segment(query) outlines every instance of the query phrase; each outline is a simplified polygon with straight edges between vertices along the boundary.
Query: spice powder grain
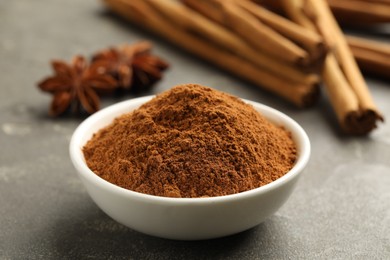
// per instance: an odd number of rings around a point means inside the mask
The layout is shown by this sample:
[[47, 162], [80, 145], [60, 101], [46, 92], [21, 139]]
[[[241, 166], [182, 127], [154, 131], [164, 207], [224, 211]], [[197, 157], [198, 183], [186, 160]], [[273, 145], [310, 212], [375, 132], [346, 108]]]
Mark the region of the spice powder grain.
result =
[[82, 149], [88, 166], [95, 174], [108, 181], [121, 187], [146, 194], [169, 197], [206, 197], [219, 196], [237, 193], [256, 188], [278, 179], [291, 169], [296, 159], [296, 147], [291, 138], [291, 134], [283, 128], [272, 124], [249, 105], [230, 95], [200, 85], [188, 84], [175, 87], [159, 95], [132, 112], [116, 118], [112, 124], [96, 133]]

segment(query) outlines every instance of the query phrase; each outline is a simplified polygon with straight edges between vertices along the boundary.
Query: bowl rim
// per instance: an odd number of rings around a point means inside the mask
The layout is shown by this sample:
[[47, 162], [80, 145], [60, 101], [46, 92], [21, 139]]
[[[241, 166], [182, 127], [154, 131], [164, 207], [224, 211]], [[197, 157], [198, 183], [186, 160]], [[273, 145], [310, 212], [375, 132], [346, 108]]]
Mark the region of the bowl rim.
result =
[[[94, 129], [91, 134], [95, 133], [103, 127], [109, 125], [117, 117], [121, 115], [132, 111], [144, 103], [155, 97], [154, 95], [147, 96], [125, 100], [109, 106], [93, 114], [80, 123], [72, 135], [69, 147], [70, 158], [74, 166], [80, 175], [89, 181], [102, 188], [122, 196], [132, 197], [133, 199], [144, 200], [157, 203], [171, 203], [176, 205], [185, 204], [202, 204], [207, 203], [225, 202], [233, 200], [238, 200], [259, 195], [268, 192], [281, 186], [296, 178], [305, 167], [309, 159], [311, 150], [309, 138], [301, 126], [294, 120], [285, 114], [275, 109], [263, 104], [245, 99], [238, 98], [246, 103], [251, 105], [271, 122], [280, 121], [280, 123], [275, 123], [283, 126], [292, 133], [293, 140], [298, 145], [298, 156], [293, 168], [284, 175], [276, 180], [263, 186], [238, 193], [226, 195], [210, 197], [184, 198], [176, 198], [159, 196], [142, 193], [123, 188], [107, 181], [95, 174], [86, 164], [82, 150], [85, 143], [81, 143], [83, 137], [90, 132], [91, 127], [97, 122], [103, 118], [112, 117], [107, 124], [98, 129]], [[126, 111], [126, 107], [136, 104], [136, 108]], [[278, 119], [269, 118], [270, 115]]]

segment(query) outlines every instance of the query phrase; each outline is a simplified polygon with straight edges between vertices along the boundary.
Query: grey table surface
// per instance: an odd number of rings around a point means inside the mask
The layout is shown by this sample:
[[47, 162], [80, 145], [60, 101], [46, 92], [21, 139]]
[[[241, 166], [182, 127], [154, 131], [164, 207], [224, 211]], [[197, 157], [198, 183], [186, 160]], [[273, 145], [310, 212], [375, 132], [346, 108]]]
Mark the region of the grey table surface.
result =
[[[308, 110], [299, 110], [276, 97], [238, 79], [178, 49], [174, 46], [154, 36], [135, 28], [106, 12], [100, 1], [90, 0], [82, 1], [72, 0], [4, 1], [0, 2], [0, 231], [0, 259], [80, 259], [85, 258], [108, 259], [357, 259], [390, 259], [390, 127], [388, 123], [382, 124], [368, 138], [347, 137], [340, 134], [334, 114], [325, 94], [318, 105]], [[126, 42], [132, 42], [146, 38], [154, 42], [154, 52], [170, 61], [172, 66], [161, 81], [150, 91], [138, 95], [147, 95], [161, 92], [175, 85], [183, 83], [199, 83], [274, 107], [294, 118], [307, 132], [312, 142], [312, 157], [290, 200], [273, 216], [255, 228], [233, 236], [213, 240], [188, 242], [167, 240], [144, 235], [118, 224], [102, 212], [91, 200], [72, 166], [68, 153], [69, 140], [73, 132], [83, 118], [77, 117], [49, 118], [46, 113], [51, 97], [40, 92], [35, 83], [50, 74], [49, 60], [56, 58], [69, 60], [75, 54], [91, 55], [96, 50]], [[390, 82], [367, 78], [367, 82], [378, 105], [385, 116], [390, 117]], [[370, 35], [389, 42], [389, 29], [385, 28], [379, 33]], [[103, 107], [118, 102], [119, 98], [108, 98], [103, 101]], [[121, 99], [128, 99], [136, 96], [127, 96]]]

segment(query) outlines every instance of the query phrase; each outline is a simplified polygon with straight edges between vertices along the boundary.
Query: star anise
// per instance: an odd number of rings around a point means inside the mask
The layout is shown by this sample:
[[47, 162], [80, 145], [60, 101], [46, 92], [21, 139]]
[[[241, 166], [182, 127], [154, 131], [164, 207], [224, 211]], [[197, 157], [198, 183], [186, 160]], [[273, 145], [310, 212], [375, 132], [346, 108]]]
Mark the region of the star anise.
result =
[[50, 115], [57, 116], [66, 112], [69, 108], [73, 108], [73, 111], [80, 111], [81, 106], [86, 112], [91, 114], [97, 111], [100, 103], [98, 93], [102, 91], [110, 91], [117, 87], [117, 81], [109, 75], [101, 73], [97, 67], [88, 65], [84, 57], [80, 56], [75, 56], [70, 64], [57, 60], [52, 61], [52, 67], [54, 71], [54, 76], [48, 78], [39, 83], [38, 85], [41, 90], [53, 94], [53, 98], [49, 112]]
[[130, 45], [128, 44], [123, 45], [118, 48], [111, 48], [100, 52], [95, 55], [92, 60], [92, 63], [102, 71], [107, 72], [115, 78], [118, 82], [119, 87], [126, 89], [133, 90], [144, 89], [151, 86], [154, 83], [162, 78], [162, 71], [168, 68], [169, 64], [160, 58], [151, 54], [152, 44], [146, 40], [138, 43]]

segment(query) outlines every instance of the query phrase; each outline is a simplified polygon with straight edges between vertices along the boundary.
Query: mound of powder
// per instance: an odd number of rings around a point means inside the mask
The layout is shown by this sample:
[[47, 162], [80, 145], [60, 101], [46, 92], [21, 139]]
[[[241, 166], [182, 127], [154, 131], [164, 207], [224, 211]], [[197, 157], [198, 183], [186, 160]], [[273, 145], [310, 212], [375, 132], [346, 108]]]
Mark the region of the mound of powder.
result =
[[147, 194], [169, 197], [204, 197], [219, 196], [237, 193], [256, 188], [278, 179], [291, 169], [296, 159], [296, 147], [288, 131], [271, 123], [250, 106], [233, 96], [199, 85], [189, 84], [175, 87], [159, 95], [132, 112], [116, 118], [111, 125], [99, 131], [88, 141], [83, 150], [88, 167], [96, 174], [107, 181], [124, 188]]

